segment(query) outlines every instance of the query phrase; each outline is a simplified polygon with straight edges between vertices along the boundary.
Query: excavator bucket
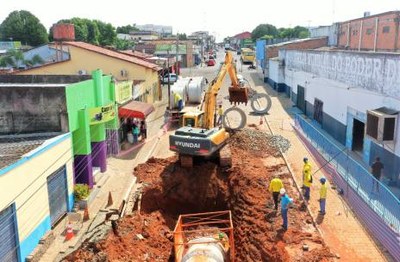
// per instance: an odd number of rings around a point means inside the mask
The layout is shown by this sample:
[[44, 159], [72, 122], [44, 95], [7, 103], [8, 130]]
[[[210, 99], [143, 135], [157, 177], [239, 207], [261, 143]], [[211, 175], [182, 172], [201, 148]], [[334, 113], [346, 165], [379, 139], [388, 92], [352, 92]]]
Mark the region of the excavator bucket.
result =
[[229, 87], [229, 100], [231, 103], [238, 104], [243, 103], [246, 105], [247, 105], [248, 99], [248, 88], [244, 87], [231, 87], [233, 86]]

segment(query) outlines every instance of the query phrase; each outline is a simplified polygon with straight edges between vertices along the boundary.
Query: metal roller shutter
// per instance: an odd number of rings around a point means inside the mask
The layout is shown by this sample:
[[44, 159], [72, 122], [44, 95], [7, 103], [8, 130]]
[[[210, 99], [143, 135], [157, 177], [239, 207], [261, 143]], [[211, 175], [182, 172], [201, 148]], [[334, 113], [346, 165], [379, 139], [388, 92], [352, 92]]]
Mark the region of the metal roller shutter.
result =
[[12, 211], [15, 210], [11, 206], [0, 212], [0, 234], [1, 238], [0, 245], [0, 262], [18, 262], [17, 249], [17, 239], [16, 222], [15, 213]]
[[67, 211], [67, 187], [66, 170], [65, 166], [60, 169], [47, 178], [47, 183], [49, 199], [51, 225], [53, 226]]

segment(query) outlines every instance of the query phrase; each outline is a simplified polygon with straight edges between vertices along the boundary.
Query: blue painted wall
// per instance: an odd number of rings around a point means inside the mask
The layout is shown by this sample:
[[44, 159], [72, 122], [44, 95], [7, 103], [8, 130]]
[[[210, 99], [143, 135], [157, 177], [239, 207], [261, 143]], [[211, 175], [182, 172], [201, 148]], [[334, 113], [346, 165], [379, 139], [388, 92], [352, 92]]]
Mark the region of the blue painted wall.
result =
[[20, 254], [22, 261], [25, 261], [26, 257], [35, 249], [39, 242], [39, 241], [51, 228], [50, 216], [47, 216], [36, 228], [31, 234], [20, 243]]
[[371, 146], [371, 150], [369, 162], [369, 165], [371, 165], [376, 157], [379, 156], [381, 160], [381, 161], [384, 165], [384, 168], [383, 173], [386, 178], [391, 179], [395, 182], [397, 182], [397, 184], [400, 188], [399, 174], [400, 176], [400, 157], [392, 153], [388, 150], [379, 145], [372, 141]]
[[[20, 242], [19, 253], [20, 257], [22, 260], [20, 261], [25, 261], [26, 257], [30, 255], [35, 248], [36, 248], [38, 244], [40, 239], [50, 230], [51, 230], [51, 224], [50, 215], [48, 215], [48, 216], [44, 218], [42, 222], [23, 240]], [[74, 204], [74, 197], [73, 193], [72, 193], [68, 195], [68, 201], [67, 205], [69, 213], [72, 209]]]

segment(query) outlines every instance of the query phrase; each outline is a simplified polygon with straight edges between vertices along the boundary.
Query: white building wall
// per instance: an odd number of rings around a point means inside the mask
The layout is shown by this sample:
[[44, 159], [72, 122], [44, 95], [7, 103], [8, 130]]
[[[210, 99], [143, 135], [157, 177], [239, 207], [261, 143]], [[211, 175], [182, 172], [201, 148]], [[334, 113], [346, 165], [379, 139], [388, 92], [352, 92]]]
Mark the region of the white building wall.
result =
[[[347, 118], [348, 106], [358, 111], [363, 112], [381, 107], [386, 107], [400, 111], [400, 100], [392, 97], [387, 96], [358, 87], [350, 87], [345, 83], [320, 77], [314, 74], [292, 69], [286, 68], [284, 81], [286, 85], [290, 86], [293, 92], [297, 94], [297, 86], [299, 85], [305, 87], [305, 98], [309, 103], [313, 104], [316, 97], [324, 102], [323, 111], [345, 125], [347, 124]], [[400, 130], [399, 123], [400, 119], [398, 116], [397, 125], [397, 140], [395, 143], [394, 153], [400, 156]]]

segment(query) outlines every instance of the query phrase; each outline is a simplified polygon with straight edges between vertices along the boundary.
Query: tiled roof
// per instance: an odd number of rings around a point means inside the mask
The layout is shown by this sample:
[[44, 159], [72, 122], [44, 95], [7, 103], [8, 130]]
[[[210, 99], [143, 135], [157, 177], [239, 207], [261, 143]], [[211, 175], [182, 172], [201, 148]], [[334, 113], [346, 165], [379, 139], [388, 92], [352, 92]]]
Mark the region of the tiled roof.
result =
[[143, 60], [139, 58], [135, 57], [119, 52], [107, 49], [94, 45], [82, 42], [63, 42], [64, 45], [68, 45], [73, 46], [101, 54], [111, 57], [129, 62], [157, 71], [161, 70], [162, 68], [157, 65]]
[[44, 136], [26, 137], [22, 137], [4, 136], [0, 138], [0, 169], [8, 166], [16, 162], [25, 154], [33, 150], [41, 145], [48, 139], [55, 136], [53, 135], [42, 135]]
[[233, 37], [233, 38], [242, 39], [251, 38], [251, 33], [246, 31], [247, 32], [243, 32], [238, 34]]

